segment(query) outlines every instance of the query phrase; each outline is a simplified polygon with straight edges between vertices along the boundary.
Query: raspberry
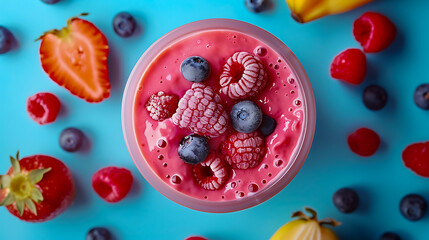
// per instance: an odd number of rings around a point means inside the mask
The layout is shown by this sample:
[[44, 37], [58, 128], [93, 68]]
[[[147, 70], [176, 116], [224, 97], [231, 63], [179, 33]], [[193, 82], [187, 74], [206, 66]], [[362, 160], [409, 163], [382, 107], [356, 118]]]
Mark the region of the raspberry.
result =
[[410, 145], [406, 147], [402, 153], [402, 159], [404, 163], [404, 165], [418, 175], [424, 177], [429, 177], [429, 142], [423, 142], [419, 143], [415, 143]]
[[364, 51], [368, 53], [372, 53], [379, 52], [388, 47], [392, 43], [396, 36], [397, 31], [395, 25], [385, 16], [381, 14], [374, 12], [366, 12], [359, 18], [354, 22], [353, 27], [353, 33], [355, 38], [362, 46]]
[[92, 177], [92, 186], [95, 192], [102, 198], [107, 202], [112, 203], [118, 202], [124, 198], [129, 192], [131, 188], [133, 182], [133, 178], [131, 172], [125, 168], [111, 167], [105, 167], [96, 172]]
[[162, 121], [171, 117], [175, 112], [177, 108], [179, 99], [176, 95], [168, 95], [161, 91], [151, 96], [146, 104], [146, 109], [149, 113], [151, 118], [156, 121]]
[[215, 93], [213, 89], [210, 87], [200, 83], [194, 83], [190, 89], [185, 94], [179, 102], [179, 106], [172, 118], [173, 123], [183, 128], [187, 128], [197, 134], [205, 136], [216, 137], [224, 133], [227, 128], [228, 116], [224, 108], [220, 102], [221, 100], [219, 95]]
[[249, 53], [245, 52], [235, 52], [233, 56], [228, 59], [226, 64], [224, 65], [222, 74], [220, 76], [220, 80], [221, 92], [226, 95], [227, 95], [232, 99], [243, 99], [251, 97], [255, 95], [259, 92], [265, 87], [267, 80], [267, 74], [261, 62], [258, 57], [254, 56]]
[[361, 50], [357, 49], [348, 49], [336, 56], [331, 64], [330, 72], [332, 77], [355, 85], [359, 84], [364, 80], [366, 73], [366, 56]]
[[366, 157], [373, 155], [376, 152], [380, 145], [380, 139], [377, 133], [370, 129], [366, 128], [360, 128], [348, 136], [348, 137], [347, 141], [350, 148], [353, 152], [361, 156]]
[[256, 167], [260, 162], [265, 153], [266, 148], [265, 145], [265, 141], [262, 135], [257, 131], [250, 133], [242, 133], [238, 132], [230, 135], [226, 141], [222, 146], [222, 154], [226, 155], [225, 160], [230, 164], [232, 168], [242, 169], [246, 169]]
[[194, 177], [198, 184], [203, 188], [207, 190], [217, 190], [221, 188], [226, 182], [229, 176], [229, 173], [227, 165], [224, 160], [218, 157], [214, 154], [210, 154], [204, 162], [197, 164], [193, 166], [193, 171]]
[[41, 125], [51, 123], [55, 121], [60, 109], [61, 104], [58, 98], [53, 94], [46, 92], [42, 92], [29, 97], [27, 100], [27, 111], [31, 119]]
[[208, 240], [208, 239], [203, 237], [197, 236], [191, 236], [189, 237], [188, 237], [184, 240]]

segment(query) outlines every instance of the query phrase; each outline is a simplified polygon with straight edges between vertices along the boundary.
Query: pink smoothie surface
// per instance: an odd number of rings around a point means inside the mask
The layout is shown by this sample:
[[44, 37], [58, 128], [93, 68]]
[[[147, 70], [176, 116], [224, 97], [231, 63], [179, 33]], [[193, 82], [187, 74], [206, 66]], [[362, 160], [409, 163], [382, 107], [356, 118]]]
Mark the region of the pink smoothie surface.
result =
[[[293, 159], [300, 138], [302, 134], [302, 124], [305, 116], [302, 92], [296, 78], [287, 63], [271, 48], [256, 38], [237, 32], [229, 30], [212, 30], [195, 33], [178, 40], [159, 53], [157, 57], [153, 59], [141, 78], [135, 100], [133, 117], [135, 133], [142, 155], [157, 176], [172, 188], [182, 193], [195, 198], [210, 201], [227, 201], [252, 195], [273, 183]], [[224, 106], [229, 116], [230, 109], [237, 102], [220, 93], [219, 77], [225, 63], [234, 53], [244, 51], [259, 57], [268, 74], [267, 85], [261, 93], [252, 99], [260, 107], [264, 114], [271, 116], [276, 120], [277, 126], [272, 134], [265, 138], [267, 151], [260, 164], [254, 168], [245, 170], [237, 169], [231, 169], [229, 179], [223, 187], [215, 191], [205, 190], [197, 183], [193, 176], [192, 165], [186, 163], [178, 157], [178, 147], [181, 140], [192, 132], [187, 129], [179, 128], [169, 119], [159, 122], [152, 119], [147, 111], [145, 106], [151, 95], [161, 91], [167, 94], [175, 94], [181, 98], [192, 84], [183, 77], [180, 71], [180, 66], [183, 60], [191, 56], [201, 56], [209, 62], [211, 70], [209, 78], [204, 83], [214, 88], [220, 95]], [[233, 130], [229, 122], [229, 130], [224, 134], [218, 137], [209, 139], [210, 151], [215, 152], [221, 156], [220, 146]]]

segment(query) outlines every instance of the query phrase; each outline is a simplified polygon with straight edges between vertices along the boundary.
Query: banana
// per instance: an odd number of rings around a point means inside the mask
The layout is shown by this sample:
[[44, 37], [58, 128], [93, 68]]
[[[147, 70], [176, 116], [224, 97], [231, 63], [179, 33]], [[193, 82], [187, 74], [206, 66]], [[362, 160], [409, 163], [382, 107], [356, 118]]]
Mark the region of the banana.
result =
[[317, 213], [313, 209], [309, 208], [304, 209], [312, 215], [310, 217], [301, 211], [296, 212], [292, 214], [292, 217], [298, 217], [298, 219], [291, 221], [280, 228], [276, 232], [269, 240], [339, 240], [338, 236], [337, 236], [333, 230], [322, 225], [330, 225], [335, 227], [341, 224], [341, 223], [329, 218], [318, 221], [317, 218]]
[[375, 0], [286, 0], [291, 12], [293, 19], [300, 23], [304, 23], [309, 22], [328, 15], [337, 14], [345, 12], [361, 6]]

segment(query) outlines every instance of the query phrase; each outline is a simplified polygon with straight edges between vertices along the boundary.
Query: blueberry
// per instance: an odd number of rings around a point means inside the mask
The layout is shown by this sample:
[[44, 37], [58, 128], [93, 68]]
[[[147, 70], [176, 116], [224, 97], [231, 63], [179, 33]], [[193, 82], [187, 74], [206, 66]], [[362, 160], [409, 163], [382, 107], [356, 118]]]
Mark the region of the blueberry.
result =
[[268, 136], [272, 134], [276, 127], [276, 122], [274, 119], [267, 115], [263, 115], [262, 122], [259, 128], [259, 130], [263, 136], [267, 137]]
[[111, 240], [112, 238], [111, 234], [109, 230], [103, 227], [96, 227], [91, 229], [90, 230], [86, 236], [86, 240]]
[[411, 221], [416, 221], [420, 219], [425, 215], [427, 208], [427, 204], [424, 198], [419, 195], [415, 194], [409, 194], [402, 198], [401, 202], [400, 203], [400, 210], [401, 212], [404, 217]]
[[336, 208], [340, 211], [344, 213], [350, 213], [354, 212], [357, 208], [359, 204], [359, 197], [357, 193], [352, 189], [348, 188], [342, 188], [340, 189], [334, 193], [333, 198], [333, 202]]
[[205, 80], [209, 75], [210, 71], [210, 66], [208, 62], [208, 61], [201, 57], [197, 56], [193, 56], [186, 58], [181, 64], [181, 72], [185, 79], [186, 79], [191, 82], [201, 82]]
[[429, 84], [421, 84], [421, 85], [417, 87], [414, 93], [414, 101], [417, 106], [423, 109], [428, 110], [429, 108]]
[[376, 85], [371, 85], [366, 88], [365, 89], [363, 93], [363, 100], [364, 104], [368, 109], [373, 110], [379, 110], [383, 108], [386, 104], [388, 97], [387, 93], [383, 87]]
[[379, 239], [380, 240], [401, 240], [401, 238], [396, 234], [391, 232], [387, 232], [383, 234]]
[[266, 6], [268, 1], [266, 0], [245, 0], [245, 5], [249, 10], [253, 12], [258, 13], [266, 9]]
[[179, 146], [178, 150], [179, 156], [184, 162], [191, 164], [196, 164], [204, 161], [207, 157], [209, 153], [209, 147], [208, 140], [204, 137], [196, 134], [192, 134], [183, 138], [180, 143]]
[[124, 12], [122, 12], [117, 14], [114, 18], [113, 22], [113, 26], [115, 33], [121, 37], [130, 37], [135, 32], [136, 28], [136, 22], [133, 16], [128, 13]]
[[236, 131], [246, 133], [250, 133], [258, 129], [261, 124], [262, 120], [262, 112], [256, 104], [249, 100], [245, 100], [237, 103], [234, 105], [230, 113], [231, 122], [233, 127]]
[[67, 128], [62, 131], [60, 135], [59, 142], [62, 149], [68, 152], [74, 152], [78, 150], [81, 147], [84, 140], [84, 135], [82, 131], [76, 128]]
[[14, 38], [13, 34], [6, 28], [2, 26], [0, 26], [0, 54], [6, 53], [7, 52], [11, 50], [14, 44], [15, 39]]
[[59, 2], [61, 0], [42, 0], [44, 3], [49, 4], [54, 4]]

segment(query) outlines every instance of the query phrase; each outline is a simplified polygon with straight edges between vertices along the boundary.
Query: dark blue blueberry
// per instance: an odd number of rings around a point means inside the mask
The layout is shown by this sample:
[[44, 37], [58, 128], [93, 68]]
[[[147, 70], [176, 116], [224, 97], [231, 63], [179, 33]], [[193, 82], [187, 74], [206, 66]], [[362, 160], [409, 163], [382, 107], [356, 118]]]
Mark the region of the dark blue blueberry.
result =
[[401, 238], [396, 234], [391, 232], [387, 232], [383, 234], [379, 239], [380, 240], [401, 240]]
[[201, 57], [197, 56], [193, 56], [186, 58], [181, 64], [181, 72], [185, 79], [192, 82], [201, 82], [205, 80], [209, 75], [210, 71], [210, 66], [208, 62], [208, 61]]
[[429, 84], [421, 84], [421, 85], [417, 87], [414, 93], [414, 96], [413, 96], [415, 104], [419, 107], [423, 109], [428, 110], [429, 108]]
[[342, 188], [340, 189], [334, 193], [333, 198], [333, 202], [336, 208], [343, 213], [350, 213], [354, 212], [357, 208], [359, 204], [359, 197], [357, 193], [352, 189], [348, 188]]
[[427, 208], [427, 204], [424, 198], [419, 195], [415, 194], [409, 194], [402, 198], [401, 202], [400, 203], [400, 210], [401, 212], [404, 217], [411, 221], [416, 221], [420, 219], [425, 215]]
[[267, 115], [263, 115], [262, 122], [259, 128], [259, 130], [263, 136], [267, 137], [268, 136], [272, 134], [276, 127], [276, 122], [274, 119]]
[[179, 145], [178, 152], [180, 158], [185, 162], [191, 164], [196, 164], [204, 161], [207, 157], [209, 153], [209, 145], [207, 139], [204, 137], [196, 134], [192, 134], [187, 136], [182, 139]]
[[84, 140], [84, 135], [82, 131], [76, 128], [67, 128], [62, 131], [60, 135], [59, 142], [62, 149], [68, 152], [74, 152], [78, 150], [81, 147]]
[[120, 12], [122, 13], [118, 13], [114, 18], [113, 23], [114, 32], [121, 37], [130, 37], [135, 32], [136, 28], [136, 22], [133, 16], [128, 13], [124, 12]]
[[383, 108], [386, 104], [388, 97], [387, 93], [383, 87], [376, 85], [371, 85], [366, 88], [365, 89], [363, 93], [363, 102], [366, 107], [371, 110], [379, 110]]
[[13, 34], [6, 28], [2, 26], [0, 26], [0, 54], [6, 53], [6, 52], [10, 51], [13, 47], [15, 39], [14, 38]]
[[103, 227], [97, 227], [90, 229], [91, 230], [87, 233], [86, 240], [111, 240], [112, 238], [111, 234], [109, 230]]
[[254, 102], [247, 100], [235, 104], [232, 109], [230, 113], [230, 117], [233, 127], [236, 131], [246, 133], [250, 133], [258, 129], [261, 124], [262, 120], [262, 112], [258, 106]]
[[59, 2], [61, 0], [42, 0], [44, 3], [49, 4], [54, 4]]
[[268, 0], [245, 0], [245, 5], [249, 10], [253, 12], [258, 13], [266, 9], [266, 7]]

